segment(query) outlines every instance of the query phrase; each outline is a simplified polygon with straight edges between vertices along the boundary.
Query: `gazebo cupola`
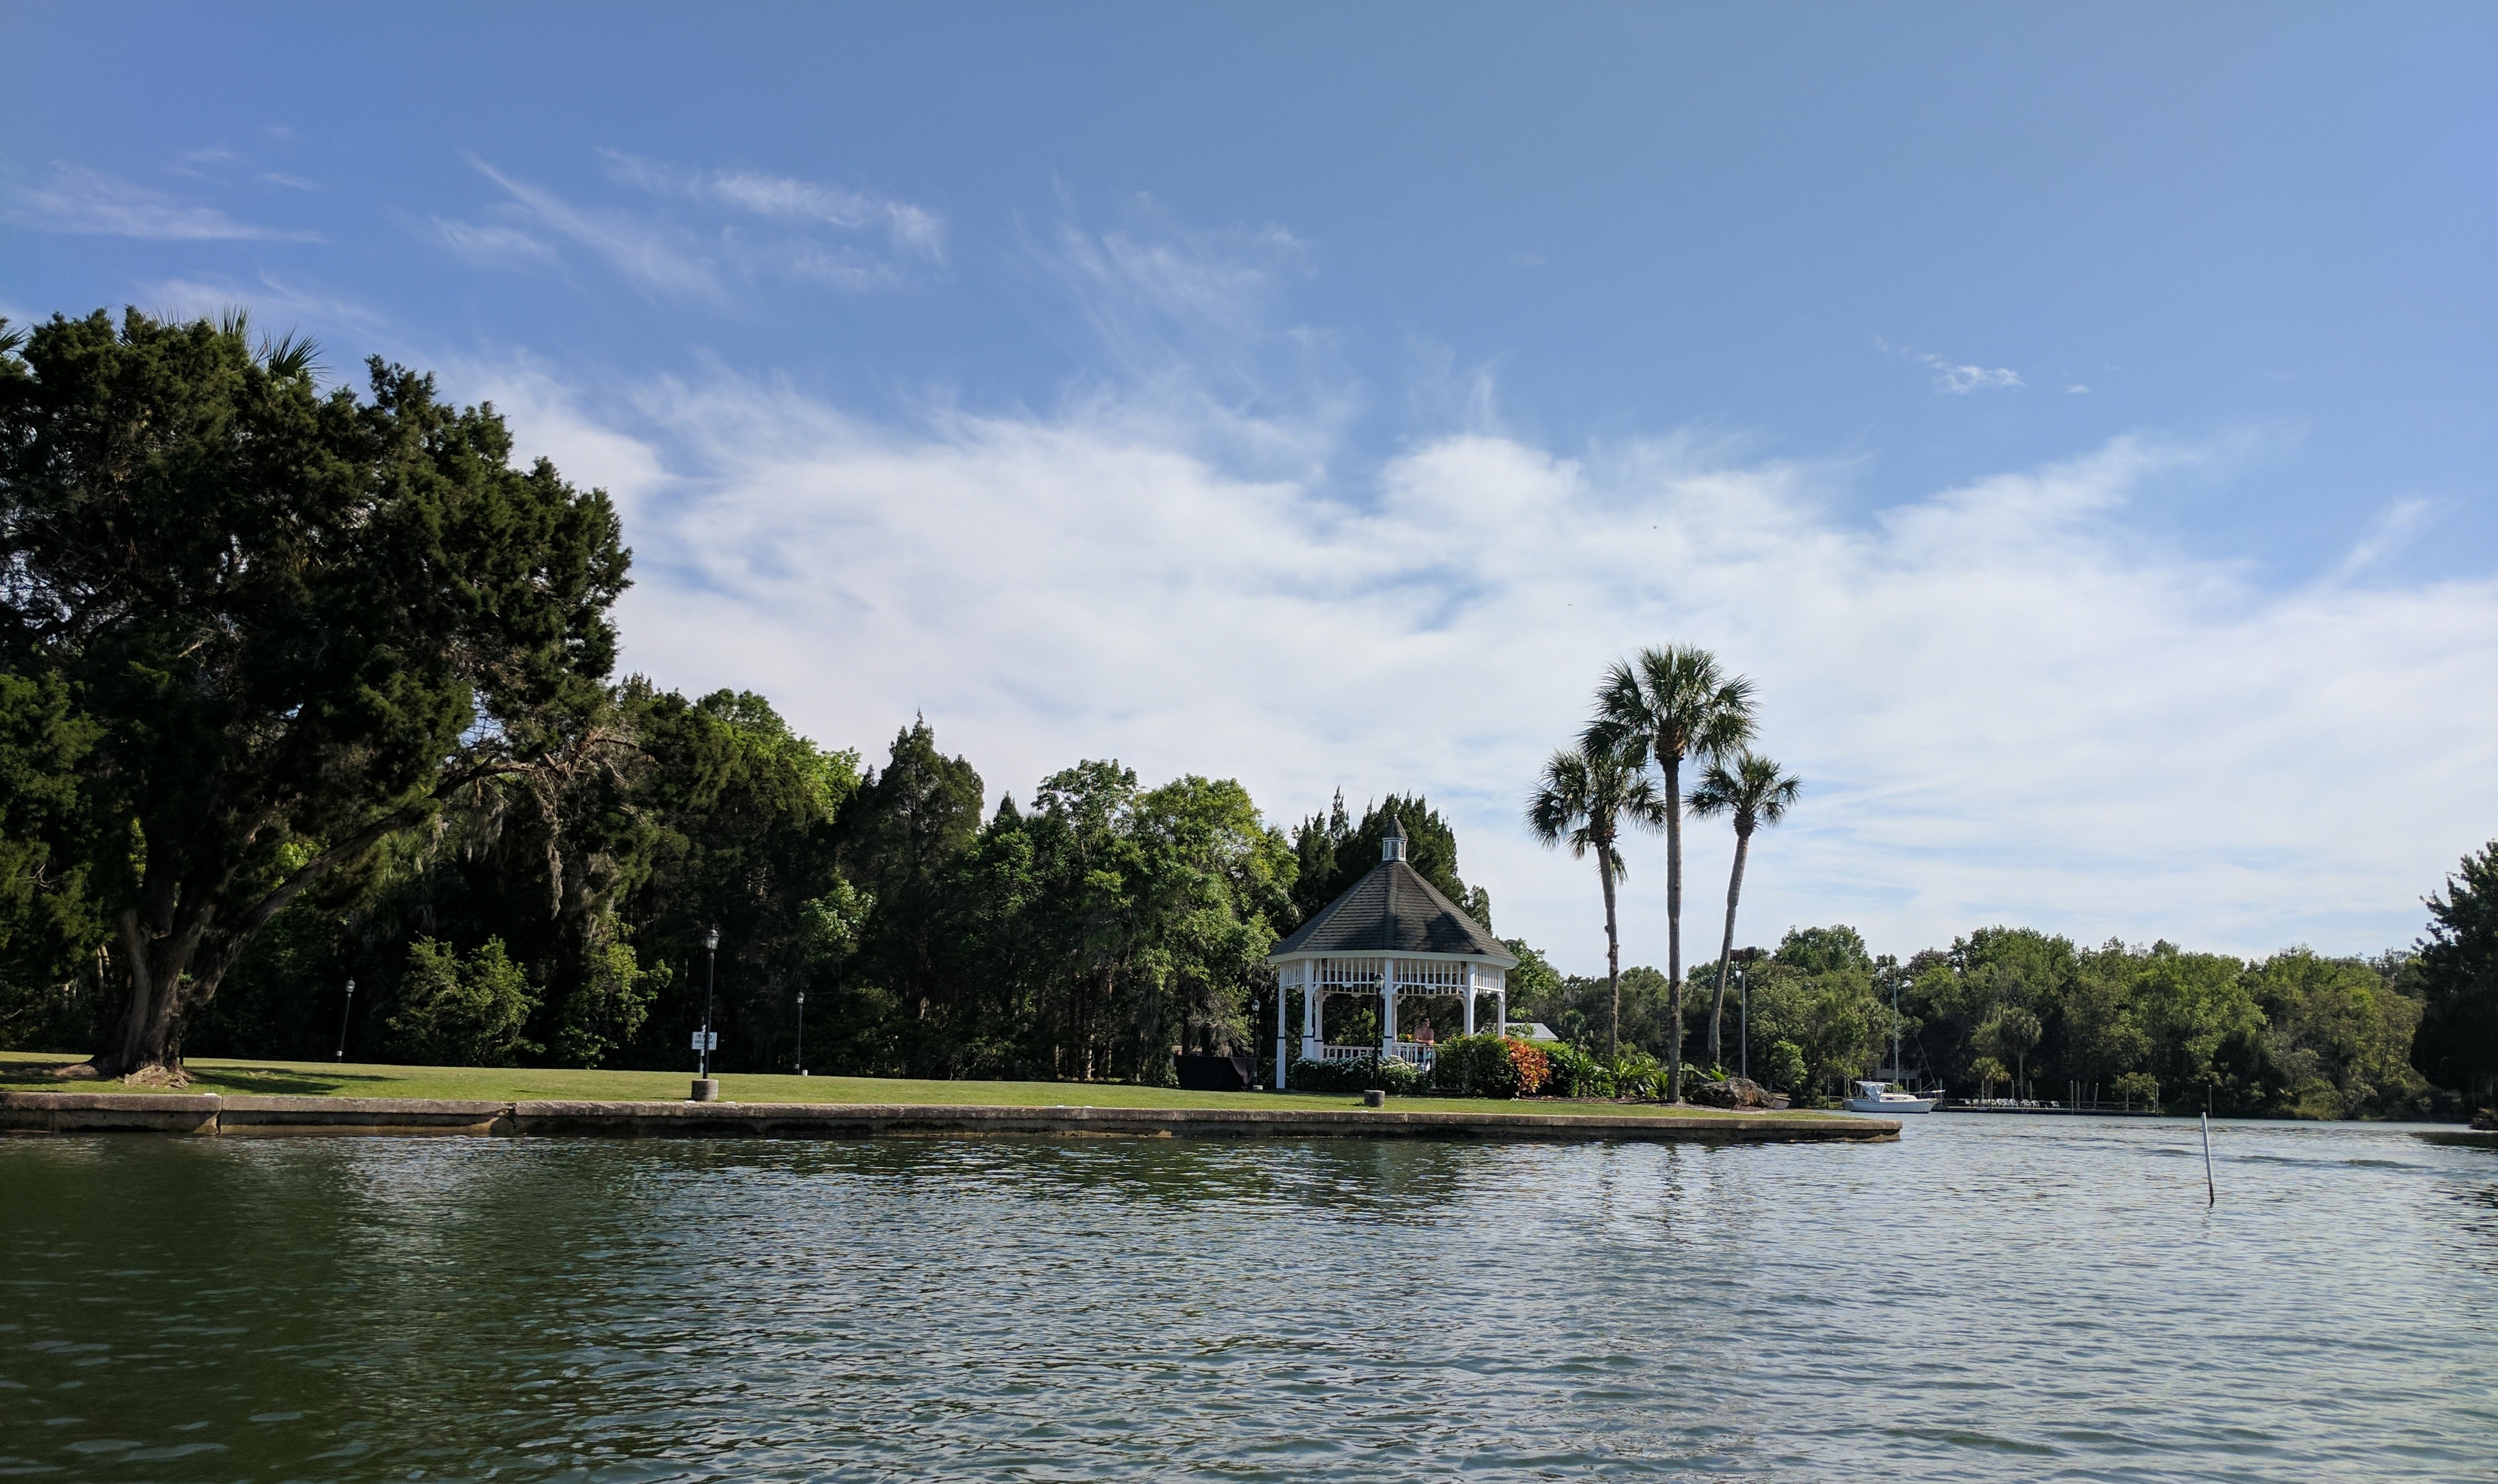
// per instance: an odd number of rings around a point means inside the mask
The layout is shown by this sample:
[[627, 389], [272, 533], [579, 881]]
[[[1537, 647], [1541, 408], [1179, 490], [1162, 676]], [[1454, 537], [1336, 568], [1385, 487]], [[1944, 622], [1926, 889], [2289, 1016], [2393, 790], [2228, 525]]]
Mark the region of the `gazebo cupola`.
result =
[[1280, 944], [1267, 956], [1278, 973], [1276, 1086], [1283, 1089], [1291, 1057], [1286, 1012], [1296, 990], [1301, 995], [1300, 1055], [1315, 1060], [1348, 1060], [1371, 1056], [1371, 1045], [1329, 1045], [1325, 1035], [1326, 1001], [1332, 995], [1377, 996], [1381, 1005], [1379, 1053], [1427, 1065], [1431, 1048], [1397, 1038], [1399, 997], [1460, 999], [1464, 1034], [1474, 1035], [1478, 996], [1495, 997], [1495, 1025], [1506, 1030], [1506, 972], [1519, 961], [1489, 931], [1444, 896], [1405, 859], [1408, 837], [1393, 814], [1378, 864]]

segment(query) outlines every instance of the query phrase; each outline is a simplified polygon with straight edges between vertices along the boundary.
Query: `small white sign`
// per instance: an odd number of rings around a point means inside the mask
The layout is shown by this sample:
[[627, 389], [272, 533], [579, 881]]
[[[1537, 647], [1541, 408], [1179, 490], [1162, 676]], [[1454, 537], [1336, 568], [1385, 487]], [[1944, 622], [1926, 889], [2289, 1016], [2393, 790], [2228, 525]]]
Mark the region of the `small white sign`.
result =
[[717, 1031], [708, 1032], [697, 1030], [691, 1034], [691, 1048], [701, 1051], [717, 1050]]

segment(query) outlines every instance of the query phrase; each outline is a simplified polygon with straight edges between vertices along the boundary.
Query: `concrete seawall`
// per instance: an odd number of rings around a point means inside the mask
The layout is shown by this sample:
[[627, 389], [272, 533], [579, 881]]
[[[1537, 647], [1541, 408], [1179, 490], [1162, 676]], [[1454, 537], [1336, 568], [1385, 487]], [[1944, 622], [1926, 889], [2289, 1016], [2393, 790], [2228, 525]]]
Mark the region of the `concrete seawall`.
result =
[[217, 1136], [392, 1135], [815, 1138], [1000, 1135], [1260, 1138], [1322, 1137], [1745, 1143], [1891, 1141], [1900, 1135], [1897, 1120], [1835, 1116], [1824, 1118], [1732, 1113], [1682, 1116], [1603, 1113], [1461, 1112], [1397, 1107], [1379, 1110], [1232, 1109], [546, 1101], [520, 1102], [0, 1091], [0, 1133], [144, 1132]]

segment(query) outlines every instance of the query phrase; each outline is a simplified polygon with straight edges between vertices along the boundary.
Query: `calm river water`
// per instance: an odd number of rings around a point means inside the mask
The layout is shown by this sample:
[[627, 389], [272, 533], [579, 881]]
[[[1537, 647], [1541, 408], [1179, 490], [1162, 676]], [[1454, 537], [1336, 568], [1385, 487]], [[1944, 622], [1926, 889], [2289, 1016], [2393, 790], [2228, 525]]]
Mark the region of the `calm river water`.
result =
[[2209, 1212], [2194, 1124], [1937, 1114], [1894, 1145], [1809, 1147], [992, 1140], [862, 1143], [81, 1139], [0, 1141], [0, 1473], [79, 1480], [1489, 1478], [2446, 1480], [2498, 1477], [2498, 1155], [2371, 1126], [2216, 1124], [2220, 1207]]

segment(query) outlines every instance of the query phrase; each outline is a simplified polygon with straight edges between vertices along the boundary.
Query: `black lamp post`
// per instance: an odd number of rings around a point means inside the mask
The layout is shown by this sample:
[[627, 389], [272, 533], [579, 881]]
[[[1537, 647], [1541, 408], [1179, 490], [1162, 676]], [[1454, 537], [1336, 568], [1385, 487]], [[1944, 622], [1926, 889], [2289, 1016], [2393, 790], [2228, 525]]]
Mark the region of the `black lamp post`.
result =
[[707, 957], [705, 1015], [703, 1024], [702, 1044], [699, 1049], [698, 1077], [708, 1080], [708, 1055], [715, 1043], [713, 1025], [714, 986], [716, 983], [716, 952], [721, 937], [716, 925], [707, 930], [704, 940]]
[[344, 1046], [352, 1006], [352, 998], [356, 983], [350, 978], [345, 981], [345, 1003], [342, 1009], [342, 1016], [336, 1049], [334, 1059], [342, 1062]]
[[804, 1007], [806, 996], [804, 989], [800, 988], [796, 995], [797, 1016], [796, 1055], [798, 1076], [807, 1076], [804, 1054]]
[[1759, 950], [1749, 948], [1736, 951], [1730, 955], [1738, 966], [1736, 970], [1739, 989], [1739, 1074], [1748, 1080], [1748, 967], [1758, 957]]

